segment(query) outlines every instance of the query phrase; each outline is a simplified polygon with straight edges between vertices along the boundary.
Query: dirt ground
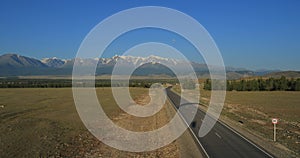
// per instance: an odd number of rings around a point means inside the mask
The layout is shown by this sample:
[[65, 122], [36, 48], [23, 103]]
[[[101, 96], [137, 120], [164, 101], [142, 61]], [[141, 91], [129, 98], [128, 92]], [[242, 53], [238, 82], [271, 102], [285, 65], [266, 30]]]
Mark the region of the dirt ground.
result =
[[[136, 153], [132, 152], [121, 151], [108, 146], [96, 139], [85, 127], [81, 121], [76, 111], [72, 96], [72, 91], [68, 88], [60, 89], [0, 89], [0, 157], [122, 157], [201, 157], [201, 154], [191, 136], [188, 130], [180, 137], [169, 145], [153, 151]], [[98, 88], [97, 94], [103, 108], [109, 117], [118, 125], [127, 129], [137, 131], [143, 131], [152, 130], [161, 127], [168, 122], [176, 111], [167, 103], [161, 111], [152, 117], [141, 119], [127, 114], [115, 105], [117, 104], [113, 101], [110, 88]], [[136, 102], [143, 104], [149, 102], [148, 90], [143, 88], [130, 88], [132, 96]]]

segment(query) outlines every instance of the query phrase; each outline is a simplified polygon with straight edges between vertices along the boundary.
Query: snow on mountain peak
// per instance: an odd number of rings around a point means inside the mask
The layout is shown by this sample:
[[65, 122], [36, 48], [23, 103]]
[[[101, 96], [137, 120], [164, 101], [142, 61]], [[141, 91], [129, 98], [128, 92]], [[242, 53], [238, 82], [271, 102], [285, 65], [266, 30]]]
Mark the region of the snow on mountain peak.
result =
[[[181, 62], [179, 61], [181, 60], [170, 58], [166, 58], [154, 55], [150, 55], [145, 57], [136, 56], [132, 56], [128, 55], [129, 56], [119, 55], [115, 55], [110, 58], [77, 58], [76, 60], [83, 65], [91, 65], [99, 63], [97, 64], [99, 65], [114, 64], [118, 63], [123, 64], [128, 64], [133, 65], [140, 66], [147, 63], [155, 64], [159, 63], [160, 64], [166, 63], [174, 65], [176, 65]], [[56, 57], [51, 57], [53, 58], [44, 58], [40, 60], [43, 63], [49, 66], [50, 67], [61, 67], [65, 65], [65, 64], [70, 65], [72, 61], [72, 59], [67, 60], [65, 59], [60, 59]]]
[[64, 65], [64, 64], [68, 61], [64, 59], [60, 59], [56, 57], [51, 57], [53, 58], [44, 58], [40, 60], [40, 61], [50, 67], [60, 67]]

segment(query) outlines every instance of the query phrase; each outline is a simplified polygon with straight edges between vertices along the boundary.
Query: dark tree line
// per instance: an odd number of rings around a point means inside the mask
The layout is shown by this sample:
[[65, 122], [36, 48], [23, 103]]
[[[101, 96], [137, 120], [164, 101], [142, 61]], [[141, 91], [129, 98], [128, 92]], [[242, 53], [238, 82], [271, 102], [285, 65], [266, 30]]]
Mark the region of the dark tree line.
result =
[[[72, 87], [72, 80], [68, 79], [22, 79], [15, 78], [11, 79], [0, 79], [0, 88], [59, 88]], [[133, 87], [139, 87], [150, 88], [152, 84], [156, 83], [160, 83], [162, 84], [167, 83], [174, 84], [178, 83], [178, 80], [174, 79], [133, 79], [129, 80], [129, 84], [122, 80], [115, 82], [112, 84], [111, 80], [107, 79], [96, 79], [94, 83], [95, 88], [96, 87], [122, 87], [126, 86]], [[81, 87], [85, 87], [91, 85], [93, 86], [93, 82], [85, 81], [76, 81], [76, 86]]]
[[[228, 80], [226, 89], [229, 91], [235, 90], [238, 91], [300, 91], [300, 78], [296, 79], [290, 78], [292, 79], [287, 79], [286, 77], [282, 76], [283, 77], [276, 79], [277, 78], [259, 79], [243, 80], [245, 79], [239, 80]], [[211, 90], [211, 81], [212, 80], [208, 79], [204, 82], [204, 89], [209, 90]]]
[[72, 82], [68, 81], [70, 80], [62, 79], [55, 80], [49, 79], [50, 80], [44, 79], [1, 79], [0, 82], [0, 88], [59, 88], [68, 87], [72, 87]]

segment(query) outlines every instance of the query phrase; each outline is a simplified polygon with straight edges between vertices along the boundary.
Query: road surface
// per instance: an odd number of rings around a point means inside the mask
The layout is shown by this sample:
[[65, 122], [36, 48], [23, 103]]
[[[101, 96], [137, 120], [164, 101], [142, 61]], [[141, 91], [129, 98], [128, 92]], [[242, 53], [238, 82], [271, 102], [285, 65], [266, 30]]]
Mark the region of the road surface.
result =
[[[190, 127], [191, 130], [197, 138], [201, 144], [202, 147], [207, 156], [213, 158], [256, 158], [275, 157], [265, 151], [239, 134], [235, 131], [223, 123], [218, 121], [207, 135], [201, 138], [198, 137], [198, 133], [203, 119], [205, 114], [202, 110], [198, 109], [195, 117]], [[177, 108], [179, 107], [180, 103], [180, 96], [173, 92], [169, 86], [166, 90], [168, 96], [172, 104]]]

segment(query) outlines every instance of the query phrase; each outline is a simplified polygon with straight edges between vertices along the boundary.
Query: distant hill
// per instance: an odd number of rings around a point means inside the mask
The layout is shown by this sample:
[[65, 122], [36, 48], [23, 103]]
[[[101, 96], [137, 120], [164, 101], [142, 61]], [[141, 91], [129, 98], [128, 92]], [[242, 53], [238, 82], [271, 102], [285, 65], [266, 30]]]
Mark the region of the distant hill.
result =
[[279, 78], [282, 76], [284, 76], [288, 78], [300, 78], [300, 71], [281, 71], [279, 72], [275, 72], [269, 73], [265, 75], [264, 76], [264, 77], [268, 77]]
[[16, 54], [6, 54], [1, 56], [0, 57], [0, 67], [3, 68], [44, 68], [48, 66], [46, 65], [39, 60], [32, 58], [27, 57], [18, 55]]
[[42, 74], [43, 72], [47, 72], [44, 70], [48, 69], [48, 66], [41, 62], [40, 60], [23, 56], [15, 54], [7, 54], [0, 56], [0, 76], [7, 76], [26, 75], [35, 75]]

